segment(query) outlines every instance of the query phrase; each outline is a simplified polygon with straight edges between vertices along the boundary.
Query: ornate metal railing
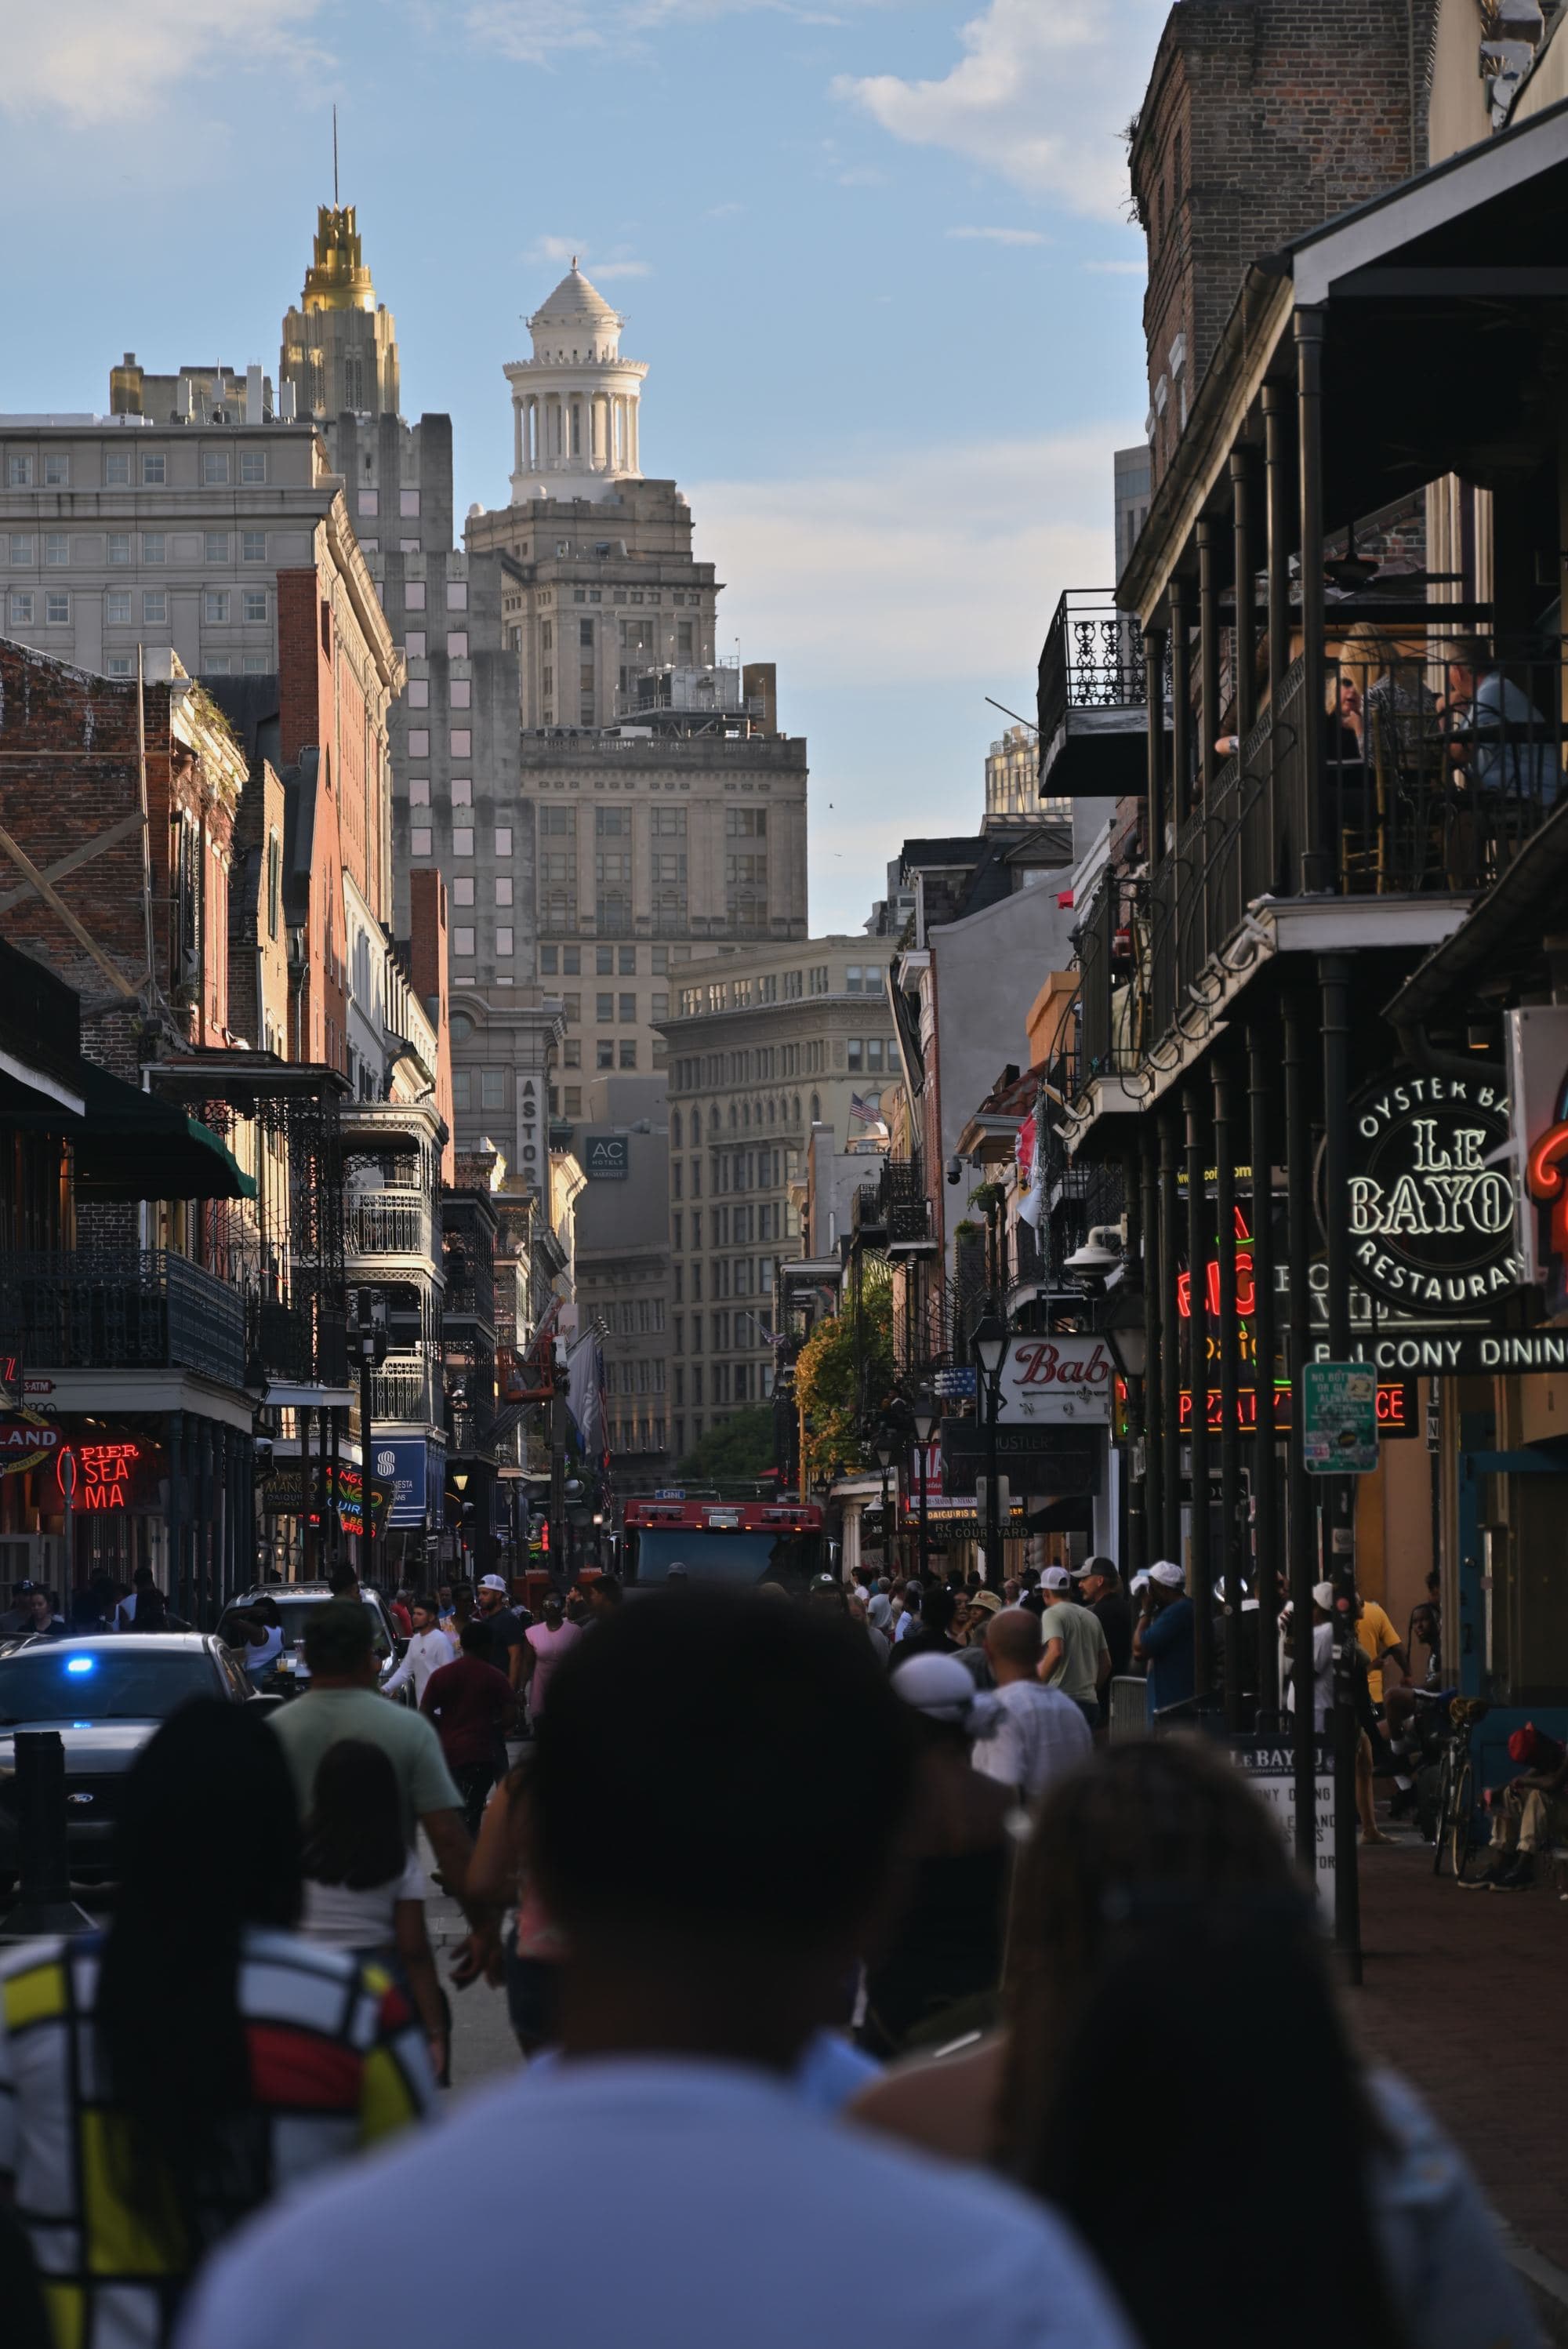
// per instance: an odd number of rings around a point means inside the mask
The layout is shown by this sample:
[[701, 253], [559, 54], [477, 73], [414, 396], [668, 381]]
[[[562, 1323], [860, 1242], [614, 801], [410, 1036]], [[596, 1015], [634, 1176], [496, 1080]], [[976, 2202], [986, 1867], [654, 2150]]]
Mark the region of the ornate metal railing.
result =
[[387, 1188], [351, 1196], [345, 1245], [348, 1257], [395, 1255], [430, 1258], [433, 1226], [431, 1200], [422, 1192], [411, 1189]]
[[0, 1324], [29, 1372], [60, 1369], [191, 1369], [238, 1388], [245, 1381], [245, 1301], [238, 1290], [181, 1256], [164, 1250], [104, 1249], [0, 1254]]
[[1116, 607], [1111, 591], [1064, 591], [1053, 614], [1039, 662], [1037, 711], [1041, 746], [1049, 747], [1070, 708], [1125, 709], [1144, 704], [1147, 694], [1143, 644], [1135, 621]]

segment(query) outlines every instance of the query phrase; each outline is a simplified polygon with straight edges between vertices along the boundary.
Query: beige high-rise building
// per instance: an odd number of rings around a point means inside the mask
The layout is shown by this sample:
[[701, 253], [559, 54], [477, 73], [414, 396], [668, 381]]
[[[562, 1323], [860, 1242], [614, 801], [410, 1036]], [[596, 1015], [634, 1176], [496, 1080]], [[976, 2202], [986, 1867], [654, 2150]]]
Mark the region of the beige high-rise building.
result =
[[785, 945], [806, 936], [806, 743], [779, 733], [772, 667], [718, 657], [715, 567], [693, 555], [691, 509], [674, 481], [644, 477], [639, 419], [646, 365], [620, 356], [623, 319], [574, 265], [530, 321], [531, 357], [507, 365], [514, 421], [509, 504], [469, 512], [465, 535], [469, 554], [502, 557], [502, 626], [520, 667], [522, 801], [533, 822], [539, 985], [565, 1002], [567, 1022], [556, 1109], [574, 1119], [593, 1074], [661, 1069], [670, 962], [719, 946]]

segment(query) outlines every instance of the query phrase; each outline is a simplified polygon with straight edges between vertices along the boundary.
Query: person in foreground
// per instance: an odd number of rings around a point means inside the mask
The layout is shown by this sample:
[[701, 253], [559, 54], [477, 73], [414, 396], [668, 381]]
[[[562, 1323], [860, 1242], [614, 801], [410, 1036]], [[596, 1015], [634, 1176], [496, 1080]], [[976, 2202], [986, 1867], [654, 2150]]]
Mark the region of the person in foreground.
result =
[[[908, 1718], [864, 1640], [841, 1622], [739, 1594], [696, 1590], [652, 1596], [601, 1625], [562, 1661], [542, 1722], [529, 1797], [530, 1830], [543, 1893], [563, 1932], [559, 2063], [510, 2080], [461, 2106], [427, 2149], [372, 2163], [255, 2226], [203, 2279], [181, 2335], [183, 2349], [340, 2349], [345, 2339], [395, 2349], [449, 2338], [456, 2304], [472, 2338], [504, 2337], [516, 2329], [520, 2272], [525, 2273], [529, 2335], [557, 2349], [598, 2349], [635, 2339], [641, 2349], [1130, 2349], [1130, 2337], [1091, 2264], [1058, 2218], [999, 2182], [933, 2163], [814, 2112], [789, 2077], [812, 2029], [840, 2011], [844, 1977], [874, 1927], [909, 1787]], [[387, 2258], [387, 2211], [437, 2207], [461, 2178], [466, 2220], [459, 2302], [449, 2263]], [[615, 2213], [613, 2256], [605, 2257], [604, 2211]]]
[[892, 2071], [855, 2100], [856, 2116], [935, 2152], [989, 2162], [1071, 2218], [1118, 2292], [1144, 2349], [1534, 2349], [1540, 2338], [1477, 2186], [1461, 2158], [1401, 2078], [1359, 2065], [1333, 1999], [1319, 1923], [1274, 1823], [1228, 1758], [1195, 1738], [1174, 1735], [1114, 1746], [1047, 1792], [1016, 1885], [1001, 2033], [965, 2053]]
[[[108, 1931], [19, 1946], [0, 1959], [0, 2197], [12, 2198], [32, 2242], [59, 2349], [154, 2349], [169, 2340], [189, 2279], [211, 2247], [266, 2199], [423, 2115], [433, 2093], [422, 2037], [407, 2002], [384, 1972], [297, 1938], [302, 1863], [297, 1813], [282, 1748], [254, 1713], [213, 1700], [188, 1702], [160, 1729], [126, 1775], [119, 1827], [118, 1892]], [[9, 2343], [8, 2309], [0, 2305], [0, 2337]]]

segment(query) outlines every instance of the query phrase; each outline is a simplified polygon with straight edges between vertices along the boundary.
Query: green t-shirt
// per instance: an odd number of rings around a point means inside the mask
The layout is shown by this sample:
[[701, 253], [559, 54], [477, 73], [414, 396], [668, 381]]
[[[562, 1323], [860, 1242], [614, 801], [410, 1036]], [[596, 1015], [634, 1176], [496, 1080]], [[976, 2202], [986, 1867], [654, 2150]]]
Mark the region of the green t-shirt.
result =
[[1108, 1651], [1108, 1642], [1099, 1619], [1087, 1609], [1070, 1601], [1047, 1606], [1040, 1620], [1045, 1643], [1060, 1638], [1064, 1651], [1050, 1677], [1050, 1683], [1078, 1702], [1094, 1702], [1098, 1692], [1098, 1672], [1100, 1655]]
[[462, 1799], [451, 1777], [435, 1730], [427, 1719], [367, 1689], [310, 1689], [271, 1713], [271, 1725], [284, 1744], [303, 1819], [312, 1807], [315, 1774], [324, 1753], [341, 1739], [362, 1739], [378, 1745], [390, 1758], [398, 1784], [406, 1843], [413, 1847], [417, 1821], [433, 1811], [462, 1809]]

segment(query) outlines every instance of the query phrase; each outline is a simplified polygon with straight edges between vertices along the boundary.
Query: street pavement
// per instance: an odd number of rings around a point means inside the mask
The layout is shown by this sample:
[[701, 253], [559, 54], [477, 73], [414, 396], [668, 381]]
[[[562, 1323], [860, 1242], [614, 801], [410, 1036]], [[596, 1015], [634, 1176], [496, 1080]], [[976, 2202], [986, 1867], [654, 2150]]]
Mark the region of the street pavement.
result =
[[451, 2092], [458, 2095], [519, 2066], [521, 2059], [510, 2023], [504, 1990], [480, 1981], [460, 1992], [449, 1984], [450, 1955], [468, 1930], [456, 1900], [433, 1889], [427, 1905], [428, 1928], [438, 1971], [452, 2008]]

